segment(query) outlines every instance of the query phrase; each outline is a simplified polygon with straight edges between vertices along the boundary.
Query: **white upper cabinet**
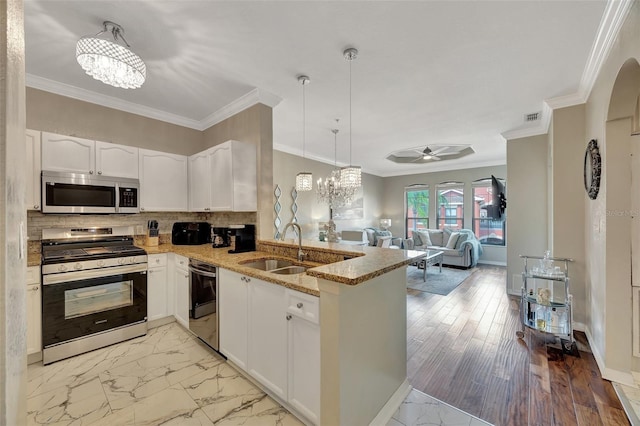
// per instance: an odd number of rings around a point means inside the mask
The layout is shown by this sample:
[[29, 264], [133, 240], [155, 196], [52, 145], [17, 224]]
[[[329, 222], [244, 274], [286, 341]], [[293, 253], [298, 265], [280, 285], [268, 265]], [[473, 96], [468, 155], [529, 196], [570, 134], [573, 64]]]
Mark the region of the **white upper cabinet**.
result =
[[209, 150], [193, 155], [189, 157], [189, 211], [210, 211], [210, 184], [211, 180], [210, 163], [210, 155]]
[[56, 171], [130, 178], [138, 179], [138, 148], [119, 144], [89, 140], [75, 137], [59, 135], [46, 132], [42, 132], [42, 169], [48, 171]]
[[55, 134], [46, 132], [42, 132], [42, 169], [48, 171], [70, 172], [88, 174], [94, 174], [95, 170], [95, 141], [80, 138]]
[[95, 162], [96, 170], [98, 175], [123, 177], [129, 178], [138, 179], [139, 175], [138, 171], [139, 165], [138, 166], [139, 148], [105, 142], [95, 141]]
[[40, 177], [41, 173], [41, 133], [38, 131], [26, 129], [26, 136], [26, 193], [25, 204], [27, 210], [41, 210], [41, 181]]
[[139, 149], [140, 200], [140, 211], [188, 211], [188, 157], [180, 155], [144, 149]]
[[254, 144], [236, 141], [228, 141], [209, 149], [210, 155], [210, 168], [211, 172], [210, 195], [211, 211], [257, 211], [257, 167], [256, 148]]

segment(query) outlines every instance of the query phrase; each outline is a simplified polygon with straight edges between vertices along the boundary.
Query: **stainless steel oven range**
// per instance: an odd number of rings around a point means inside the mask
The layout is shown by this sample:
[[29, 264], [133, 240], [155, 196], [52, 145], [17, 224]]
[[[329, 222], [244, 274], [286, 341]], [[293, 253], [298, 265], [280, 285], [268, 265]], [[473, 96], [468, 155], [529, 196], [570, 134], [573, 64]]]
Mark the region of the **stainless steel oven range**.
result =
[[47, 364], [72, 356], [146, 334], [147, 330], [147, 253], [133, 244], [133, 227], [112, 227], [108, 228], [44, 229], [42, 239], [42, 325], [43, 363]]

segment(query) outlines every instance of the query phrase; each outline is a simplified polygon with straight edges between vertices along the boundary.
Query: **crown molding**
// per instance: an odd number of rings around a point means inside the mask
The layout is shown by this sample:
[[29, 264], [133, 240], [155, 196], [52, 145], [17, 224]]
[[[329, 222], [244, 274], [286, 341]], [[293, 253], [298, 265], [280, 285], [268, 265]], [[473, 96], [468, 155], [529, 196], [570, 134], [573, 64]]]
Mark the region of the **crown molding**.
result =
[[27, 73], [26, 78], [26, 86], [67, 97], [127, 112], [162, 121], [197, 130], [202, 130], [198, 121], [167, 112], [144, 106], [87, 90], [33, 75]]
[[[458, 164], [453, 164], [450, 166], [440, 164], [427, 170], [407, 170], [395, 172], [368, 172], [370, 173], [383, 178], [388, 177], [415, 175], [422, 175], [431, 173], [455, 170], [472, 169], [476, 168], [500, 166], [506, 166], [506, 159], [494, 159], [492, 160], [488, 160], [481, 162]], [[430, 163], [430, 165], [434, 165], [434, 163]]]
[[542, 121], [539, 125], [530, 127], [522, 127], [503, 132], [502, 136], [507, 140], [539, 135], [548, 133], [551, 118], [553, 110], [586, 103], [600, 71], [612, 48], [622, 26], [635, 0], [608, 0], [593, 44], [576, 93], [547, 99], [542, 103], [544, 107]]
[[624, 23], [635, 0], [608, 0], [602, 19], [582, 76], [578, 93], [581, 95], [583, 101], [578, 103], [585, 103], [589, 96], [599, 73], [612, 48], [621, 28]]
[[239, 98], [200, 121], [191, 119], [185, 117], [126, 101], [116, 98], [33, 75], [26, 74], [26, 86], [67, 97], [107, 107], [193, 129], [202, 131], [252, 106], [258, 103], [264, 104], [272, 108], [279, 104], [283, 99], [276, 95], [257, 88]]
[[211, 114], [200, 121], [201, 129], [199, 130], [204, 130], [254, 105], [261, 103], [272, 108], [279, 104], [282, 100], [282, 98], [267, 91], [256, 88], [220, 109]]

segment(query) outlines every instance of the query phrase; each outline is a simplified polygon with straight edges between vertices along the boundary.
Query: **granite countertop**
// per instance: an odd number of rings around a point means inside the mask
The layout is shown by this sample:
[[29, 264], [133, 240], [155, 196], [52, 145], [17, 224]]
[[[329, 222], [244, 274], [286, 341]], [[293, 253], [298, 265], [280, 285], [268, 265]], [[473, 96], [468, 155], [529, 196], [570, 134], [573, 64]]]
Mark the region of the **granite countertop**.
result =
[[164, 244], [155, 247], [141, 246], [148, 254], [173, 253], [205, 262], [240, 273], [310, 294], [320, 296], [316, 277], [348, 285], [357, 285], [397, 268], [414, 262], [418, 259], [425, 256], [426, 252], [345, 245], [307, 240], [303, 240], [303, 249], [342, 255], [350, 259], [326, 264], [318, 262], [295, 262], [310, 267], [304, 274], [286, 275], [278, 275], [244, 266], [243, 263], [266, 258], [289, 258], [267, 250], [280, 247], [298, 249], [297, 243], [292, 240], [281, 241], [261, 240], [258, 245], [265, 248], [261, 251], [232, 254], [228, 253], [229, 248], [212, 248], [210, 244], [191, 246]]
[[[303, 240], [303, 250], [314, 251], [317, 261], [293, 262], [310, 268], [304, 274], [278, 275], [242, 265], [249, 262], [266, 258], [279, 258], [291, 260], [291, 256], [286, 256], [279, 253], [284, 250], [297, 251], [299, 245], [292, 238], [284, 241], [262, 240], [258, 242], [259, 251], [233, 254], [228, 253], [229, 248], [212, 248], [210, 244], [191, 246], [166, 243], [155, 246], [138, 245], [150, 255], [171, 252], [207, 263], [313, 295], [319, 296], [318, 278], [349, 285], [357, 285], [397, 268], [415, 262], [420, 258], [426, 256], [426, 252], [349, 245], [308, 240]], [[29, 250], [27, 262], [27, 266], [38, 266], [41, 262], [40, 252], [33, 252]], [[328, 256], [323, 260], [323, 252]], [[335, 261], [339, 258], [348, 260]]]

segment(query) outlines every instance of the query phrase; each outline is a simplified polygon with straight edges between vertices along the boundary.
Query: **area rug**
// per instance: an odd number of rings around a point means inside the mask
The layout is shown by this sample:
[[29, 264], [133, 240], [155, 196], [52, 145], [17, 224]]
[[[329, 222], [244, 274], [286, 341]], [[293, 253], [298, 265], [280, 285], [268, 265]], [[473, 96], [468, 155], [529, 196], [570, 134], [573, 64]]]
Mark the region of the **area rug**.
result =
[[410, 265], [407, 269], [407, 287], [416, 290], [442, 295], [447, 295], [458, 286], [476, 270], [474, 269], [459, 269], [443, 267], [441, 274], [437, 266], [430, 266], [427, 271], [426, 282], [423, 279], [423, 270]]

